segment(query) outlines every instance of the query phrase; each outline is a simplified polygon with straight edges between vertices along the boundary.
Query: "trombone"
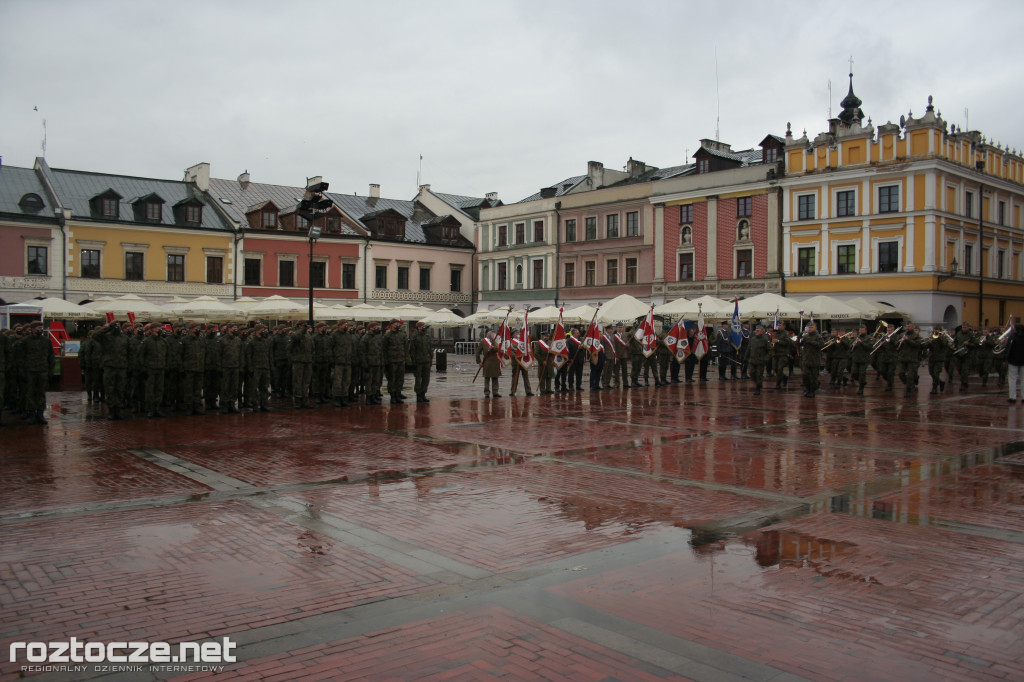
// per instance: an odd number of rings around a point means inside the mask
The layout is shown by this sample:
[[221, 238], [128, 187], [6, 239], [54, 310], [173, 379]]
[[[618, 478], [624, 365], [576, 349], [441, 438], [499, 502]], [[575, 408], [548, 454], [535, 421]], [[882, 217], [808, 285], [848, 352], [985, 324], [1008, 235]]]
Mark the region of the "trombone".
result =
[[[901, 325], [886, 334], [876, 342], [870, 354], [872, 355], [880, 349], [884, 345], [890, 341], [903, 327]], [[883, 322], [882, 323], [888, 329], [888, 325]], [[876, 334], [877, 336], [877, 329]]]
[[852, 335], [855, 335], [855, 332], [851, 331], [843, 334], [837, 337], [830, 338], [822, 348], [822, 351], [826, 350], [832, 346], [843, 340], [848, 338]]

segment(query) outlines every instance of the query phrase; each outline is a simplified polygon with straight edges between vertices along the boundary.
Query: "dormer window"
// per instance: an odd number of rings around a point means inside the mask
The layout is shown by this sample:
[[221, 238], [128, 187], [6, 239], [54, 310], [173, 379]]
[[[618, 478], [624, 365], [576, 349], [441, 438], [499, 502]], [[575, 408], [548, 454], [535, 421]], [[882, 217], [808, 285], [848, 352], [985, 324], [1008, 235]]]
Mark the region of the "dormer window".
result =
[[185, 216], [186, 222], [193, 223], [202, 223], [202, 207], [199, 205], [190, 205], [185, 207]]
[[202, 222], [202, 203], [193, 197], [189, 197], [177, 203], [172, 206], [173, 219], [176, 224], [182, 224], [192, 226], [199, 226]]
[[[109, 189], [90, 198], [89, 203], [91, 216], [96, 219], [116, 219], [120, 218], [120, 202], [123, 197], [112, 189]], [[136, 203], [133, 206], [135, 213], [135, 218], [138, 222], [142, 220], [144, 213], [140, 214], [142, 208], [140, 204]]]
[[45, 205], [41, 197], [34, 193], [28, 193], [21, 197], [18, 205], [23, 212], [30, 213], [37, 213], [43, 209]]
[[112, 198], [103, 198], [101, 202], [101, 215], [104, 217], [110, 217], [117, 218], [119, 213], [118, 208], [119, 200]]
[[158, 222], [162, 220], [162, 207], [160, 203], [154, 202], [149, 202], [145, 204], [145, 209], [146, 219], [150, 221]]
[[710, 172], [710, 159], [706, 157], [698, 159], [697, 165], [699, 174], [704, 174]]
[[261, 215], [261, 227], [264, 229], [276, 229], [277, 225], [277, 212], [270, 210], [264, 210]]
[[327, 228], [328, 232], [338, 233], [341, 229], [341, 218], [335, 215], [333, 216], [328, 216], [326, 220]]
[[767, 146], [763, 148], [763, 164], [771, 164], [777, 162], [778, 158], [778, 149], [774, 147]]

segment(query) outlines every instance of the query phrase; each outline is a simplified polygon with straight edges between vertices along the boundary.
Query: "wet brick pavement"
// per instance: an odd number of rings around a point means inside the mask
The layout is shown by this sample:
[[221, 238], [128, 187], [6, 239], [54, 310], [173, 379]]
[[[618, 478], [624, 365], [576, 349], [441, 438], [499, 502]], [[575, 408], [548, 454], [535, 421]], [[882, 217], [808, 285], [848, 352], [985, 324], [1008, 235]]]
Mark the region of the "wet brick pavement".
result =
[[80, 394], [52, 393], [47, 427], [21, 425], [7, 413], [0, 434], [0, 456], [6, 485], [0, 495], [0, 648], [16, 641], [193, 641], [226, 636], [237, 643], [238, 660], [218, 675], [146, 665], [141, 671], [22, 671], [23, 659], [0, 661], [0, 679], [294, 679], [847, 680], [1024, 680], [1024, 405], [1008, 405], [996, 387], [930, 396], [927, 376], [910, 399], [872, 383], [863, 397], [850, 388], [804, 399], [798, 388], [756, 396], [743, 380], [539, 396], [484, 399], [466, 357], [450, 356], [448, 373], [433, 376], [431, 403], [276, 411], [110, 422]]

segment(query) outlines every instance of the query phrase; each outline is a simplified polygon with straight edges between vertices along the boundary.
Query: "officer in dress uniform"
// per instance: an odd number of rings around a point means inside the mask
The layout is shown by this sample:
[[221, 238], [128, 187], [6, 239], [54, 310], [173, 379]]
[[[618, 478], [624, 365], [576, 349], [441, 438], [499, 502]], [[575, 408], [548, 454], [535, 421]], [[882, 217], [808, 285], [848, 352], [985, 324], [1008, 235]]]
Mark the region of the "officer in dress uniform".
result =
[[533, 342], [535, 362], [537, 370], [539, 388], [542, 395], [553, 393], [552, 386], [552, 381], [555, 371], [553, 363], [553, 354], [550, 348], [550, 334], [544, 331], [539, 340]]
[[498, 397], [498, 378], [501, 374], [501, 364], [498, 355], [498, 344], [494, 331], [489, 331], [479, 344], [475, 355], [478, 365], [482, 365], [481, 370], [484, 381], [484, 397]]

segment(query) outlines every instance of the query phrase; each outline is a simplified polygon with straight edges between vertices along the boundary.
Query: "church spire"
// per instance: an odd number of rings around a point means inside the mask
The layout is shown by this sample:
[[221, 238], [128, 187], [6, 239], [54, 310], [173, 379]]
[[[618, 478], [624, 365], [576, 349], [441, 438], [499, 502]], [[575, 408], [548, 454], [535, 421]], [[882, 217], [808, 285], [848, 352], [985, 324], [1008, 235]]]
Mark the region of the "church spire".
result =
[[851, 59], [851, 70], [849, 74], [850, 81], [848, 94], [840, 103], [844, 110], [837, 116], [844, 124], [849, 125], [855, 121], [859, 122], [864, 119], [864, 114], [860, 106], [862, 102], [854, 93], [852, 83], [853, 74], [852, 71], [852, 56]]

